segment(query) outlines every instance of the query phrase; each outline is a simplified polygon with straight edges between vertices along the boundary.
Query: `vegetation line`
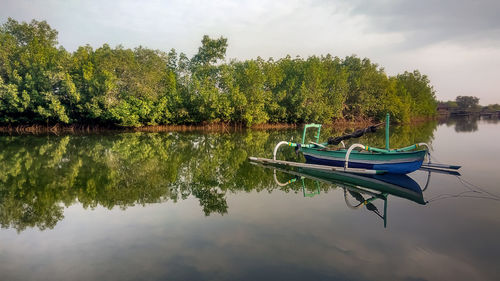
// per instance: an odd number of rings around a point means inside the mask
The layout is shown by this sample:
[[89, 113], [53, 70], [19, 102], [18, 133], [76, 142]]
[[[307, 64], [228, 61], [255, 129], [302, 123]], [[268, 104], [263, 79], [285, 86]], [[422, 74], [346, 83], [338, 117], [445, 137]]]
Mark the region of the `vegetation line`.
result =
[[[221, 123], [189, 124], [173, 125], [175, 124], [163, 125], [149, 125], [137, 127], [128, 127], [112, 125], [105, 126], [101, 125], [62, 124], [59, 123], [54, 125], [16, 125], [12, 126], [0, 125], [0, 133], [15, 134], [42, 134], [51, 133], [55, 134], [66, 133], [89, 133], [112, 132], [190, 132], [194, 131], [211, 132], [230, 132], [241, 131], [246, 129], [261, 130], [270, 130], [291, 129], [301, 127], [303, 124], [287, 123], [269, 123], [255, 124], [249, 127], [241, 124]], [[348, 131], [359, 128], [377, 124], [371, 120], [362, 120], [352, 121], [340, 119], [330, 123], [322, 124], [324, 128], [330, 128], [335, 130]], [[414, 125], [436, 119], [436, 118], [414, 118], [408, 124]]]
[[[269, 123], [255, 124], [250, 127], [244, 126], [241, 124], [219, 123], [213, 123], [184, 125], [149, 125], [137, 127], [109, 126], [96, 125], [62, 124], [59, 123], [54, 125], [20, 125], [0, 126], [0, 133], [26, 133], [35, 134], [42, 133], [83, 132], [130, 131], [143, 132], [166, 132], [189, 131], [236, 131], [250, 128], [255, 130], [278, 129], [284, 129], [297, 128], [301, 124], [283, 123]], [[333, 127], [339, 129], [344, 129], [365, 126], [375, 124], [367, 119], [363, 122], [357, 121], [348, 121], [340, 120], [329, 124], [323, 124], [324, 127]]]
[[383, 69], [366, 58], [361, 59], [353, 55], [342, 59], [329, 55], [304, 58], [287, 56], [277, 60], [260, 58], [242, 61], [235, 60], [225, 61], [227, 39], [203, 37], [198, 53], [191, 58], [172, 49], [167, 53], [142, 47], [127, 49], [120, 46], [113, 48], [106, 44], [95, 50], [88, 45], [80, 47], [72, 54], [57, 44], [57, 32], [44, 21], [18, 22], [9, 18], [0, 28], [0, 124], [8, 127], [29, 125], [51, 127], [57, 124], [80, 127], [89, 124], [100, 127], [134, 127], [168, 125], [197, 126], [207, 124], [234, 124], [245, 127], [267, 124], [297, 124], [307, 122], [326, 123], [371, 120], [382, 120], [386, 112], [391, 113], [393, 121], [408, 122], [413, 118], [432, 117], [436, 114], [436, 104], [435, 93], [427, 77], [418, 71], [408, 72], [394, 76], [388, 76]]

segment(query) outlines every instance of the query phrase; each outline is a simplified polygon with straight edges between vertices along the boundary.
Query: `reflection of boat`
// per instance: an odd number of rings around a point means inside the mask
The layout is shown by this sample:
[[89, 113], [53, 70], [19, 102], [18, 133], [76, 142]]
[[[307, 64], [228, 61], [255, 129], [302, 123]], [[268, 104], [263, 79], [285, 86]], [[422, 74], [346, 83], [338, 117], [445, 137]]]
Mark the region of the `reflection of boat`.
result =
[[[387, 220], [387, 197], [391, 195], [409, 200], [422, 205], [427, 203], [423, 197], [423, 192], [429, 184], [431, 172], [429, 170], [426, 184], [423, 188], [415, 181], [407, 175], [392, 174], [378, 175], [363, 175], [350, 173], [322, 171], [317, 169], [301, 168], [288, 169], [279, 165], [260, 165], [263, 167], [274, 169], [274, 178], [276, 183], [280, 186], [284, 186], [298, 181], [302, 181], [302, 189], [305, 197], [311, 197], [320, 193], [320, 182], [334, 185], [343, 189], [345, 201], [348, 206], [355, 209], [365, 206], [369, 210], [375, 213], [384, 220], [384, 226], [386, 226]], [[295, 176], [284, 183], [278, 181], [276, 173], [278, 171]], [[305, 179], [309, 179], [316, 182], [316, 186], [314, 191], [308, 191], [305, 184]], [[372, 202], [376, 200], [382, 200], [384, 203], [384, 210], [382, 215], [379, 210]], [[349, 195], [356, 200], [357, 204], [352, 204], [348, 199]]]
[[426, 203], [423, 198], [423, 194], [420, 185], [407, 175], [390, 174], [380, 175], [360, 175], [348, 173], [336, 172], [328, 172], [311, 169], [300, 169], [301, 177], [312, 177], [325, 180], [332, 184], [343, 186], [357, 187], [366, 188], [378, 191], [386, 195], [392, 195], [410, 200], [419, 204], [425, 205]]
[[302, 178], [308, 178], [316, 181], [328, 183], [347, 188], [354, 187], [358, 189], [361, 188], [365, 188], [380, 192], [378, 194], [392, 195], [410, 200], [419, 204], [425, 205], [426, 203], [423, 197], [422, 189], [419, 184], [410, 177], [406, 175], [389, 174], [381, 175], [361, 175], [349, 173], [321, 171], [313, 169], [301, 168], [291, 170], [270, 166], [264, 166], [289, 174]]
[[[384, 149], [371, 147], [356, 143], [346, 149], [344, 145], [343, 140], [360, 137], [366, 133], [375, 131], [377, 126], [382, 125], [383, 123], [363, 129], [355, 131], [354, 133], [334, 138], [329, 138], [327, 142], [319, 143], [321, 125], [317, 124], [308, 124], [304, 128], [302, 143], [296, 143], [283, 141], [278, 143], [274, 149], [273, 156], [273, 160], [269, 159], [250, 157], [252, 161], [267, 163], [276, 163], [299, 167], [306, 167], [325, 170], [369, 174], [380, 174], [384, 173], [401, 174], [407, 174], [419, 169], [422, 165], [426, 154], [429, 154], [429, 162], [425, 166], [432, 169], [459, 169], [460, 166], [440, 164], [436, 165], [430, 163], [430, 157], [429, 146], [424, 143], [420, 143], [397, 149], [389, 149], [389, 114], [387, 114], [386, 123], [386, 148]], [[294, 146], [297, 152], [301, 151], [306, 159], [307, 164], [276, 160], [276, 153], [281, 145]], [[316, 142], [305, 143], [306, 134], [307, 128], [317, 128]], [[338, 149], [332, 149], [331, 145], [337, 145], [341, 143], [343, 147]], [[425, 150], [417, 150], [421, 147], [425, 148]]]

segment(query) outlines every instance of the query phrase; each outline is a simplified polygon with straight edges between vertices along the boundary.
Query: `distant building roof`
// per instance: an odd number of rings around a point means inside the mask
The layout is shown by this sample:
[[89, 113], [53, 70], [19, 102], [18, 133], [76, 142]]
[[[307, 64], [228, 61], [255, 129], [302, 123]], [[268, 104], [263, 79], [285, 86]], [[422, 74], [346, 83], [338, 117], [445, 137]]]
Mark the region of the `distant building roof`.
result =
[[439, 103], [437, 106], [437, 110], [448, 110], [450, 108], [447, 104], [443, 103]]

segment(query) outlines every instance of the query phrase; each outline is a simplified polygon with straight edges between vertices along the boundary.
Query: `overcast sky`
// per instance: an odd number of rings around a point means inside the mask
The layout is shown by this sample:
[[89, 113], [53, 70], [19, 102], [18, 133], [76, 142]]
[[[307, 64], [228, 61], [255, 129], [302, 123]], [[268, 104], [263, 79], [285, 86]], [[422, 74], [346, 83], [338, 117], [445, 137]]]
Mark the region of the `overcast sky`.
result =
[[352, 0], [329, 1], [323, 0], [205, 0], [168, 0], [148, 1], [116, 0], [112, 1], [98, 0], [75, 1], [71, 0], [0, 0], [0, 21], [4, 23], [9, 16], [20, 21], [45, 20], [59, 32], [59, 43], [71, 52], [79, 46], [87, 44], [98, 47], [104, 43], [114, 46], [121, 44], [127, 47], [144, 46], [165, 51], [172, 48], [190, 55], [195, 53], [204, 34], [228, 37], [227, 58], [245, 59], [260, 56], [264, 58], [280, 58], [288, 54], [302, 56], [330, 54], [341, 57], [354, 54], [368, 58], [384, 67], [389, 76], [416, 69], [429, 76], [440, 100], [452, 100], [458, 95], [473, 95], [479, 97], [481, 104], [500, 103], [500, 0], [438, 0], [374, 0], [370, 1]]

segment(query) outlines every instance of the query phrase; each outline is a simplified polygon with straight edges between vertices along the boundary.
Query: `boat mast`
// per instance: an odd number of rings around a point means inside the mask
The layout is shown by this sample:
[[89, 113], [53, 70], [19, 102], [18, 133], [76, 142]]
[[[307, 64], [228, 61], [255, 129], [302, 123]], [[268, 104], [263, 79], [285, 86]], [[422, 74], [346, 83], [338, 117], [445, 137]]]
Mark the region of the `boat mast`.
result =
[[390, 119], [390, 115], [388, 112], [386, 115], [385, 136], [386, 138], [385, 142], [386, 146], [386, 150], [390, 151], [389, 144], [389, 127]]

